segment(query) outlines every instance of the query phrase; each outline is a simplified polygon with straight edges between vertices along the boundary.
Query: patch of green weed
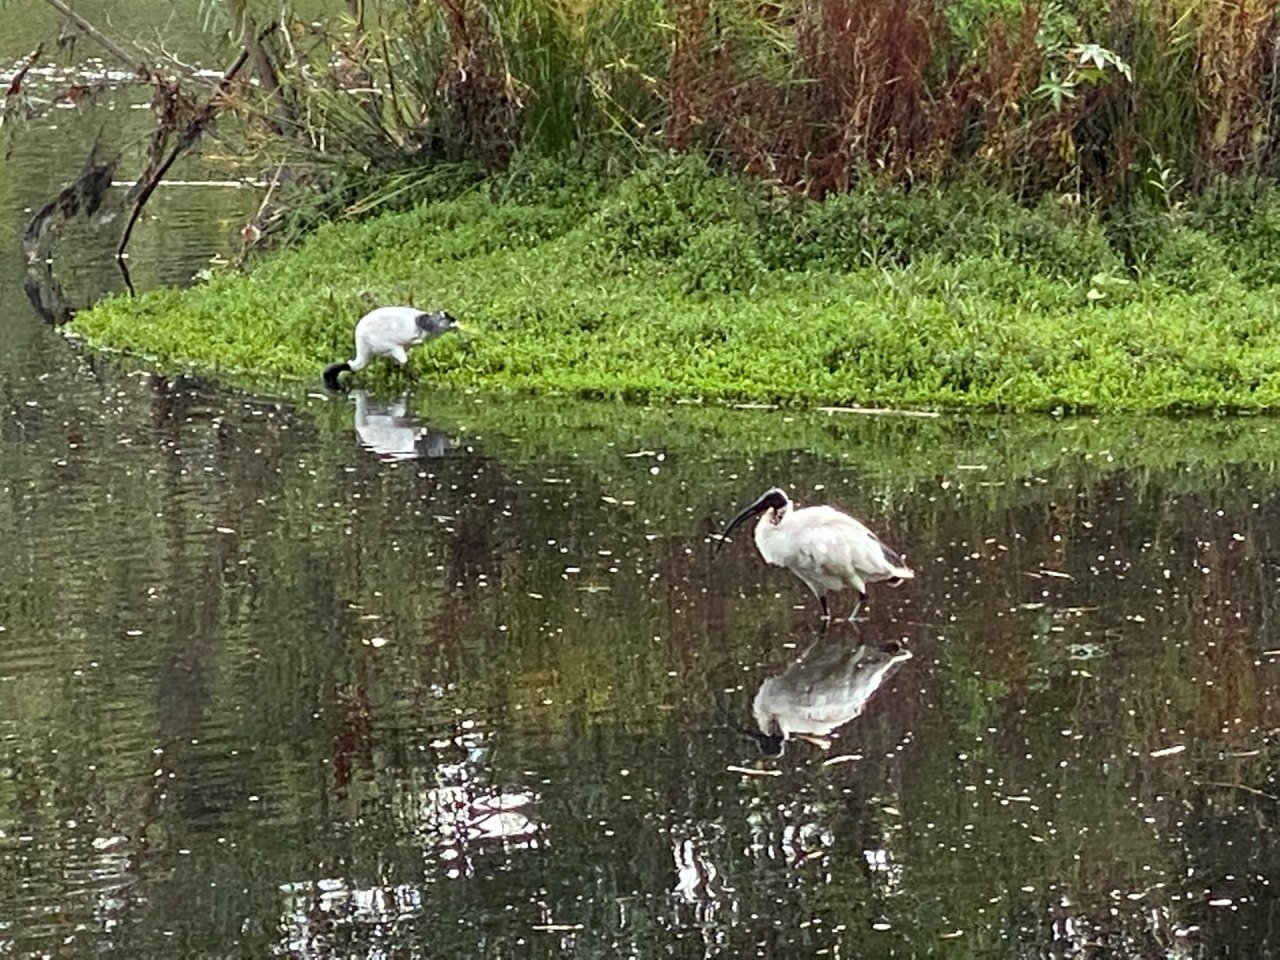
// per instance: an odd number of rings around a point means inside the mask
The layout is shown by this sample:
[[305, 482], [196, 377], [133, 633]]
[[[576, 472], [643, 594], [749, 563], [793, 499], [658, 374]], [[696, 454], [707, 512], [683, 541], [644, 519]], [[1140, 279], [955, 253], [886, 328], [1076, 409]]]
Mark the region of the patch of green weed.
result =
[[[472, 329], [416, 348], [412, 361], [417, 372], [439, 385], [647, 401], [698, 400], [1016, 410], [1265, 410], [1280, 405], [1280, 335], [1275, 303], [1262, 266], [1243, 271], [1220, 235], [1222, 213], [1163, 224], [1140, 251], [1132, 275], [1091, 216], [1057, 206], [1022, 208], [1005, 197], [945, 188], [840, 195], [824, 203], [776, 201], [755, 185], [716, 175], [697, 159], [669, 158], [606, 194], [542, 170], [516, 181], [354, 224], [330, 225], [243, 275], [223, 274], [195, 289], [108, 300], [77, 317], [73, 327], [95, 343], [129, 349], [207, 371], [316, 382], [324, 364], [351, 356], [353, 321], [378, 303], [447, 308]], [[359, 374], [367, 382], [400, 375], [387, 362]]]

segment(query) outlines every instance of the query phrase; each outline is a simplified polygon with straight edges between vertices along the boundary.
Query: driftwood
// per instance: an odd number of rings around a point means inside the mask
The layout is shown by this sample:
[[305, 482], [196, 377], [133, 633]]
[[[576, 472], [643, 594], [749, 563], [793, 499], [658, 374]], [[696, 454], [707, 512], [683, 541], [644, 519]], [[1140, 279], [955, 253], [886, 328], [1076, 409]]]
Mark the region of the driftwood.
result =
[[[116, 250], [116, 257], [130, 293], [133, 288], [124, 260], [131, 235], [149, 199], [177, 159], [194, 145], [211, 123], [222, 105], [235, 77], [250, 59], [258, 59], [263, 71], [271, 66], [260, 44], [277, 26], [273, 23], [257, 34], [246, 38], [243, 49], [224, 72], [215, 89], [202, 106], [192, 109], [192, 97], [183, 93], [177, 80], [166, 79], [146, 61], [146, 56], [137, 47], [115, 40], [76, 12], [63, 0], [45, 0], [80, 30], [93, 39], [123, 64], [129, 67], [139, 79], [156, 87], [153, 107], [157, 114], [157, 129], [153, 132], [147, 167], [130, 193], [132, 208]], [[42, 234], [54, 221], [53, 212], [67, 212], [67, 205], [76, 203], [77, 190], [84, 187], [82, 172], [81, 178], [64, 190], [32, 221], [41, 220], [37, 230], [28, 229], [28, 235]], [[165, 152], [180, 123], [180, 116], [189, 113], [171, 147]], [[19, 84], [28, 64], [14, 80], [12, 86]]]
[[97, 211], [107, 190], [111, 186], [118, 157], [102, 158], [99, 151], [99, 144], [96, 140], [77, 178], [62, 188], [57, 195], [34, 214], [23, 234], [23, 247], [29, 261], [46, 258], [53, 231], [60, 222], [80, 214], [90, 216]]
[[47, 261], [42, 260], [28, 265], [23, 283], [24, 292], [31, 306], [44, 321], [53, 326], [59, 326], [69, 321], [75, 312], [60, 282], [54, 274], [51, 266]]
[[118, 157], [103, 158], [96, 140], [76, 179], [62, 188], [57, 195], [34, 214], [24, 231], [22, 240], [27, 262], [24, 290], [33, 308], [48, 322], [56, 326], [70, 320], [74, 311], [53, 272], [50, 254], [53, 238], [62, 222], [79, 215], [88, 217], [97, 212], [112, 182]]
[[934, 419], [938, 418], [942, 415], [935, 411], [887, 408], [875, 408], [859, 406], [819, 406], [817, 411], [829, 414], [850, 414], [880, 416], [897, 416]]
[[[220, 101], [239, 71], [248, 60], [248, 49], [243, 49], [224, 72], [218, 82], [218, 89], [193, 116], [162, 163], [156, 164], [149, 174], [134, 190], [133, 207], [119, 244], [115, 249], [116, 260], [124, 261], [124, 252], [142, 211], [171, 166], [197, 141], [218, 112]], [[124, 270], [124, 278], [132, 294], [134, 285], [129, 282], [128, 270]]]

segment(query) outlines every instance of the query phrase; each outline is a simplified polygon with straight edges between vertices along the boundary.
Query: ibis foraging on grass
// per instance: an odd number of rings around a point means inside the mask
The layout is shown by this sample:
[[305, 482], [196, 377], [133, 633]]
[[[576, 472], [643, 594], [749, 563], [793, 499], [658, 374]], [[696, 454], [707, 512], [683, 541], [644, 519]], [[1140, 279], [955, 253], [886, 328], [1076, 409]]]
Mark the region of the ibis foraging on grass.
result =
[[355, 327], [356, 355], [352, 360], [333, 363], [324, 369], [323, 376], [325, 384], [332, 391], [340, 390], [339, 375], [344, 372], [354, 372], [363, 369], [374, 357], [383, 356], [393, 359], [403, 366], [408, 362], [407, 348], [460, 327], [457, 321], [444, 311], [424, 312], [409, 306], [385, 306], [376, 308], [363, 316]]
[[755, 544], [766, 563], [787, 568], [809, 587], [820, 603], [824, 622], [830, 620], [829, 594], [851, 586], [859, 592], [859, 601], [854, 614], [867, 601], [866, 588], [869, 583], [886, 581], [895, 586], [915, 576], [897, 552], [887, 546], [860, 521], [829, 506], [821, 505], [796, 509], [784, 491], [773, 487], [744, 509], [725, 526], [720, 535], [720, 548], [734, 528], [747, 519], [761, 515], [754, 532]]

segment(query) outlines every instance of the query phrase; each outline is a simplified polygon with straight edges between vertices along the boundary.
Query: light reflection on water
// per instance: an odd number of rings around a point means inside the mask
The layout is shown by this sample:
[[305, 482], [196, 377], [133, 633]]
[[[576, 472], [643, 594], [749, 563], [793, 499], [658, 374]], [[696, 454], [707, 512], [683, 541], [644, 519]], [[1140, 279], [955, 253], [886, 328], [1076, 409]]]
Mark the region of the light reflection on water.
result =
[[[251, 396], [85, 354], [33, 321], [20, 294], [21, 262], [0, 257], [4, 350], [0, 357], [0, 543], [0, 956], [118, 951], [125, 955], [432, 956], [625, 955], [1268, 956], [1277, 871], [1275, 754], [1277, 486], [1269, 424], [996, 420], [877, 424], [782, 412], [630, 410], [514, 398]], [[714, 555], [711, 536], [741, 493], [789, 483], [798, 502], [838, 502], [895, 535], [919, 577], [870, 608], [867, 621], [819, 636], [806, 589], [747, 550]], [[209, 237], [194, 230], [182, 256], [138, 263], [141, 272], [189, 274], [208, 257]]]

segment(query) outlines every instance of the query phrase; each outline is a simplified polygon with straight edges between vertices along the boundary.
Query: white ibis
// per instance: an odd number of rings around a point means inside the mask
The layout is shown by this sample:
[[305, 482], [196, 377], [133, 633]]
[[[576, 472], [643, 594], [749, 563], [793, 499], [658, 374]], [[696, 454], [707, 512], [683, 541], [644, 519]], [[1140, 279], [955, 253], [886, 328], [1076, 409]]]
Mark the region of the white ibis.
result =
[[384, 356], [393, 359], [403, 366], [408, 362], [407, 348], [459, 327], [457, 321], [444, 311], [424, 312], [409, 306], [386, 306], [376, 308], [363, 316], [355, 326], [356, 355], [352, 360], [333, 363], [324, 369], [323, 376], [325, 384], [330, 390], [340, 390], [339, 373], [360, 371], [375, 357]]
[[820, 602], [823, 620], [830, 620], [828, 595], [850, 586], [859, 592], [858, 610], [867, 599], [866, 588], [869, 583], [886, 581], [895, 586], [915, 576], [897, 552], [887, 546], [860, 521], [829, 506], [819, 505], [796, 509], [784, 491], [773, 487], [732, 519], [721, 532], [720, 547], [731, 531], [746, 519], [760, 515], [754, 535], [758, 550], [766, 563], [787, 568], [809, 587]]

